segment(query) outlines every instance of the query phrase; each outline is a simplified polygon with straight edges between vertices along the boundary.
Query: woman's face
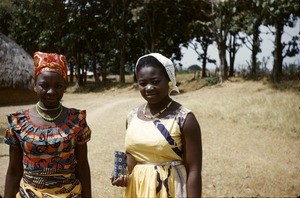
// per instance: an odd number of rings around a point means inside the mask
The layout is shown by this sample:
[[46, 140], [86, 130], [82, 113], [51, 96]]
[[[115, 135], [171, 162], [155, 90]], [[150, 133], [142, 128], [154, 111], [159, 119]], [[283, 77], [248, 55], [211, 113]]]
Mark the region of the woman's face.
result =
[[147, 65], [140, 68], [137, 73], [138, 85], [139, 83], [139, 89], [142, 96], [149, 103], [158, 103], [170, 95], [168, 95], [169, 90], [168, 81], [169, 81], [166, 76], [165, 72], [162, 68], [149, 65]]
[[64, 92], [66, 88], [66, 83], [63, 77], [57, 73], [49, 71], [46, 71], [41, 73], [37, 76], [36, 81], [35, 89], [40, 102], [46, 107], [49, 108], [58, 107], [59, 103], [63, 96]]

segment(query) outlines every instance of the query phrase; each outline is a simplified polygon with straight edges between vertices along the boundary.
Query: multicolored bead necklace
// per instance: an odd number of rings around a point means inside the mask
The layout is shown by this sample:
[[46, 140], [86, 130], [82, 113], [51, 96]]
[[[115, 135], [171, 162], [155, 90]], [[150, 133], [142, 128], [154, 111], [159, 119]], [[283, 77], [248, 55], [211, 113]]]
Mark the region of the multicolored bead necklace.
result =
[[[36, 104], [36, 109], [38, 114], [45, 120], [49, 122], [52, 122], [59, 118], [62, 112], [62, 108], [63, 109], [61, 104], [61, 102], [57, 108], [49, 109], [44, 108], [40, 106], [39, 102], [37, 103]], [[59, 114], [54, 117], [48, 117], [41, 113], [39, 109], [43, 110], [44, 111], [51, 111], [60, 109]]]
[[143, 110], [143, 114], [146, 118], [151, 119], [153, 119], [159, 116], [166, 110], [170, 107], [173, 101], [174, 100], [171, 100], [166, 107], [154, 115], [149, 116], [151, 115], [146, 115], [146, 108], [148, 104], [149, 103], [146, 103]]

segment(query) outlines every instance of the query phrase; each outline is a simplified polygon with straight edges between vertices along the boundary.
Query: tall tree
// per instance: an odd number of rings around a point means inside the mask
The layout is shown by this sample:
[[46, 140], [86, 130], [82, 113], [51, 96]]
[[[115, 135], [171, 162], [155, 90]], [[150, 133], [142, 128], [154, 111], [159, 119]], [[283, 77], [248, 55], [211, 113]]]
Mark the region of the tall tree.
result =
[[251, 50], [251, 74], [255, 77], [258, 69], [258, 65], [257, 56], [260, 51], [261, 53], [260, 45], [262, 40], [260, 37], [260, 28], [264, 19], [265, 19], [267, 10], [268, 10], [268, 2], [264, 0], [247, 0], [243, 2], [244, 11], [240, 14], [243, 19], [244, 23], [241, 24], [242, 29], [243, 31], [246, 35], [244, 38], [243, 42], [247, 48]]
[[[197, 60], [201, 61], [202, 63], [202, 77], [206, 77], [206, 67], [207, 63], [216, 63], [216, 59], [211, 59], [208, 55], [208, 50], [209, 46], [213, 43], [213, 33], [211, 32], [210, 25], [210, 19], [209, 14], [206, 14], [211, 12], [211, 5], [209, 2], [203, 1], [193, 1], [193, 3], [190, 7], [189, 12], [190, 13], [194, 16], [191, 20], [188, 21], [188, 27], [186, 32], [184, 36], [186, 37], [187, 42], [182, 44], [184, 47], [192, 49], [198, 56]], [[201, 48], [200, 50], [199, 48], [199, 44]]]
[[229, 77], [232, 77], [234, 74], [234, 69], [235, 57], [237, 52], [241, 46], [237, 41], [239, 38], [239, 32], [237, 31], [230, 31], [228, 36], [229, 36], [228, 44], [228, 48], [227, 48], [229, 55]]
[[119, 80], [121, 83], [125, 83], [125, 73], [126, 53], [126, 46], [129, 41], [130, 37], [128, 26], [128, 21], [129, 21], [131, 17], [130, 8], [130, 0], [122, 0], [121, 2], [117, 0], [110, 0], [112, 13], [113, 13], [112, 22], [114, 25], [115, 38], [118, 54], [117, 58], [119, 61], [119, 74], [120, 78]]
[[222, 82], [226, 80], [228, 75], [228, 64], [226, 58], [226, 56], [227, 44], [226, 44], [231, 25], [231, 21], [236, 10], [235, 4], [236, 0], [228, 1], [220, 1], [216, 0], [211, 2], [212, 4], [212, 15], [211, 23], [212, 21], [211, 27], [214, 34], [215, 40], [217, 44], [218, 48], [218, 52], [220, 61], [220, 81]]
[[283, 46], [282, 39], [281, 41], [284, 28], [285, 25], [288, 25], [292, 27], [295, 25], [294, 21], [298, 20], [299, 15], [300, 17], [299, 10], [299, 2], [296, 0], [289, 1], [281, 0], [274, 1], [270, 0], [269, 3], [269, 10], [267, 20], [267, 24], [275, 27], [275, 39], [274, 44], [275, 48], [274, 53], [274, 61], [272, 73], [272, 78], [273, 82], [278, 83], [280, 82], [282, 74], [283, 51], [284, 47]]

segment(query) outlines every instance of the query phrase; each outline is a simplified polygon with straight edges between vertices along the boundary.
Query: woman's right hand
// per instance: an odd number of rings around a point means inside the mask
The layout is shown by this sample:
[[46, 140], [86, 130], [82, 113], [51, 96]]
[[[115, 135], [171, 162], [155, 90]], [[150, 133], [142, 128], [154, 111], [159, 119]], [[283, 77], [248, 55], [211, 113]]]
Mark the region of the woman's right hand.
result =
[[126, 187], [128, 183], [128, 175], [122, 175], [120, 176], [116, 179], [115, 180], [112, 173], [112, 176], [110, 177], [111, 183], [113, 186], [124, 187]]
[[114, 179], [113, 172], [112, 173], [110, 178], [111, 182], [112, 185], [115, 186], [122, 187], [126, 187], [128, 184], [129, 180], [129, 176], [137, 163], [135, 159], [131, 154], [127, 153], [127, 162], [128, 174], [124, 175], [122, 175], [116, 179]]

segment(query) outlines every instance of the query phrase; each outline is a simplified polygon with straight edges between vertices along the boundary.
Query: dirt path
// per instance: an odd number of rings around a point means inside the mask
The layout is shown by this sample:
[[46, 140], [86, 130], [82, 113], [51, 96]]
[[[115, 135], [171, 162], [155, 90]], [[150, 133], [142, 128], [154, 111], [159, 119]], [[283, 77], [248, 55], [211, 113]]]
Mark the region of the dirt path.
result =
[[[300, 164], [299, 160], [300, 154], [300, 131], [298, 105], [296, 108], [289, 104], [284, 104], [283, 110], [274, 108], [282, 105], [273, 102], [280, 101], [289, 101], [296, 105], [291, 101], [299, 101], [299, 94], [280, 93], [270, 90], [262, 84], [229, 83], [219, 87], [209, 88], [173, 96], [176, 101], [193, 110], [201, 125], [203, 148], [203, 196], [208, 197], [251, 197], [255, 196], [282, 197], [288, 197], [300, 195]], [[97, 198], [106, 197], [122, 197], [122, 188], [112, 187], [109, 180], [112, 171], [114, 150], [124, 150], [125, 120], [128, 111], [144, 102], [137, 91], [129, 88], [121, 91], [83, 94], [66, 94], [62, 103], [66, 106], [87, 110], [87, 121], [92, 130], [92, 139], [88, 144], [90, 165], [91, 169], [93, 197]], [[0, 193], [3, 194], [4, 182], [8, 159], [8, 146], [0, 143]], [[21, 108], [27, 108], [31, 106], [13, 106], [11, 107], [0, 107], [0, 116], [4, 116]], [[292, 117], [286, 119], [281, 113], [285, 108]], [[291, 123], [284, 125], [275, 126], [273, 122]], [[263, 122], [261, 116], [268, 121]]]

